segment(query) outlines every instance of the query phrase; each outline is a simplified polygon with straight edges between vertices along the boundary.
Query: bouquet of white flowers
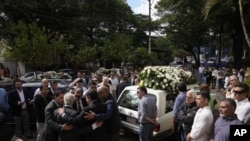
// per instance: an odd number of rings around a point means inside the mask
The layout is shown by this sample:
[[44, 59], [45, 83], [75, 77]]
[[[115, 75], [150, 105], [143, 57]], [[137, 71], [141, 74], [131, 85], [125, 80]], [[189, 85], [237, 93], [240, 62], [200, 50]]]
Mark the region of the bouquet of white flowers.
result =
[[184, 70], [168, 66], [149, 66], [147, 67], [146, 67], [140, 72], [139, 77], [141, 81], [140, 80], [140, 85], [155, 89], [159, 89], [166, 90], [171, 93], [175, 93], [177, 84], [178, 84], [181, 82], [183, 82], [187, 84], [191, 84], [195, 82], [194, 78], [193, 80], [192, 77], [192, 73]]

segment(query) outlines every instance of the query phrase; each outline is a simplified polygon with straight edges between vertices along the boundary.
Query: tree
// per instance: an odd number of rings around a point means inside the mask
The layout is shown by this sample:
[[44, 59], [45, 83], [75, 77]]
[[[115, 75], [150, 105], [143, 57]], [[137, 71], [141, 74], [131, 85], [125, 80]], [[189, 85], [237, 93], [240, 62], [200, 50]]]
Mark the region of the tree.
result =
[[[250, 12], [248, 9], [249, 5], [250, 5], [249, 1], [244, 1], [244, 3], [240, 0], [225, 1], [221, 0], [207, 0], [206, 4], [203, 10], [204, 15], [206, 20], [207, 19], [212, 18], [215, 16], [221, 15], [220, 17], [224, 19], [228, 19], [226, 20], [228, 24], [230, 27], [230, 31], [232, 31], [231, 35], [232, 35], [233, 42], [233, 46], [232, 51], [233, 49], [234, 62], [234, 66], [240, 66], [242, 62], [243, 46], [243, 41], [244, 35], [247, 42], [249, 47], [250, 47], [249, 37], [248, 36], [245, 21], [243, 15], [249, 15], [248, 13]], [[223, 11], [220, 9], [224, 9]], [[242, 10], [245, 9], [245, 11]], [[250, 18], [245, 18], [248, 19]]]
[[[160, 27], [166, 35], [167, 40], [169, 40], [171, 46], [169, 47], [176, 49], [181, 49], [185, 50], [193, 55], [196, 61], [197, 66], [199, 66], [200, 60], [199, 62], [200, 46], [208, 43], [209, 32], [209, 23], [203, 21], [203, 17], [201, 13], [201, 8], [204, 4], [204, 0], [161, 0], [157, 3], [156, 7], [158, 15], [159, 16], [161, 17], [159, 21], [160, 25]], [[193, 50], [194, 47], [198, 47], [198, 55], [195, 54]]]
[[[248, 45], [250, 49], [250, 39], [248, 35], [246, 26], [243, 14], [243, 9], [242, 0], [238, 0], [239, 9], [241, 21], [242, 27], [244, 32], [245, 38], [248, 44]], [[208, 17], [209, 13], [213, 7], [214, 6], [222, 0], [208, 0], [204, 8], [204, 11], [205, 19], [209, 18]], [[246, 1], [245, 4], [247, 3]]]
[[13, 34], [12, 36], [12, 40], [8, 40], [10, 47], [6, 49], [10, 52], [9, 56], [19, 61], [23, 62], [26, 66], [36, 68], [41, 68], [54, 63], [56, 58], [58, 54], [65, 52], [65, 47], [64, 49], [63, 44], [59, 39], [58, 35], [51, 33], [45, 28], [39, 28], [36, 23], [32, 23], [27, 25], [21, 21], [16, 24], [11, 24], [11, 29]]

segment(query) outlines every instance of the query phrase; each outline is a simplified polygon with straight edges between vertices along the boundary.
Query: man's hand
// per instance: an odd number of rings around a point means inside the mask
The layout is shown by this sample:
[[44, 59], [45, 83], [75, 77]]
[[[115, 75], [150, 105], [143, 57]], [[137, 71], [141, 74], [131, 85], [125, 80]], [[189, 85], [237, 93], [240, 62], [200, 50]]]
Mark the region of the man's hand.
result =
[[103, 125], [103, 121], [96, 121], [95, 123], [97, 127], [98, 128], [102, 126]]
[[191, 141], [192, 139], [190, 135], [190, 133], [188, 133], [186, 139], [186, 141]]
[[64, 108], [59, 108], [58, 111], [59, 114], [62, 115], [63, 115], [64, 112]]
[[70, 125], [66, 123], [62, 125], [61, 130], [64, 131], [68, 131], [73, 129], [73, 125]]
[[84, 118], [84, 119], [89, 120], [94, 119], [95, 115], [95, 113], [91, 111], [85, 115]]

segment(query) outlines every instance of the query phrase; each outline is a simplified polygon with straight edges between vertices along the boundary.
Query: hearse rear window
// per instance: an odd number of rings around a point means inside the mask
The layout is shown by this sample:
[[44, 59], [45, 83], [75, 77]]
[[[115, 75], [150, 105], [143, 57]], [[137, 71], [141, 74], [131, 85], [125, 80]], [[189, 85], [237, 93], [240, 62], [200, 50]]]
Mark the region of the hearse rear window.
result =
[[[124, 93], [123, 92], [118, 102], [118, 105], [123, 107], [137, 111], [138, 109], [138, 107], [139, 99], [137, 95], [137, 91], [127, 90], [125, 90]], [[148, 96], [152, 97], [155, 101], [156, 100], [156, 96], [149, 93], [148, 92]]]

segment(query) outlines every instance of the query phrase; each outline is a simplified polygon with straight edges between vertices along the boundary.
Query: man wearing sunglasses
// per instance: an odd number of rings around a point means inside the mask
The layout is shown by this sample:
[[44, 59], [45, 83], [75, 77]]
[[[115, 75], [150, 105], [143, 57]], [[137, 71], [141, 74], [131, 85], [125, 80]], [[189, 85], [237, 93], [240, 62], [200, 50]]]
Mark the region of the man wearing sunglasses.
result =
[[237, 84], [236, 84], [233, 89], [233, 91], [235, 95], [234, 99], [235, 99], [237, 106], [235, 113], [237, 114], [238, 119], [244, 123], [245, 124], [250, 125], [250, 103], [248, 99], [249, 90], [249, 86], [246, 84], [241, 82]]

